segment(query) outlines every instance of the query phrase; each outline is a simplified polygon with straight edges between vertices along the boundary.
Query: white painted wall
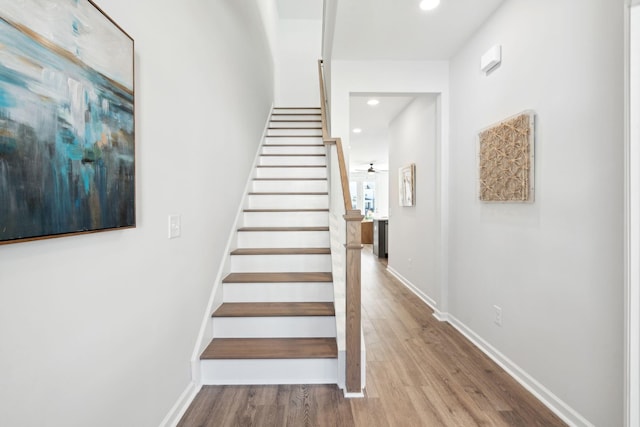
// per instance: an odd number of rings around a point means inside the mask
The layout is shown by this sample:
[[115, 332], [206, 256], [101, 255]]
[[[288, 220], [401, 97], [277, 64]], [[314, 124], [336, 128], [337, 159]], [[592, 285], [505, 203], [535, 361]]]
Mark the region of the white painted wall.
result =
[[[99, 5], [136, 39], [137, 201], [138, 229], [0, 246], [0, 426], [158, 426], [190, 382], [190, 358], [215, 276], [273, 98], [273, 68], [255, 2], [185, 0], [180, 2], [165, 0], [101, 0]], [[167, 214], [182, 214], [183, 237], [167, 240]]]
[[[578, 3], [570, 0], [536, 2], [512, 0], [506, 2], [451, 61], [451, 200], [449, 312], [473, 334], [498, 351], [512, 367], [523, 369], [541, 396], [563, 411], [571, 422], [604, 426], [622, 425], [623, 403], [623, 147], [623, 1], [599, 0]], [[481, 204], [477, 197], [476, 137], [479, 129], [526, 109], [536, 111], [536, 199], [534, 204]], [[479, 71], [479, 57], [493, 44], [502, 44], [503, 64], [487, 77]], [[495, 326], [493, 304], [503, 307], [503, 327]]]
[[[429, 303], [435, 306], [438, 311], [447, 313], [447, 277], [448, 193], [439, 190], [448, 187], [449, 99], [449, 63], [445, 61], [349, 61], [335, 60], [331, 62], [332, 68], [331, 105], [332, 127], [333, 136], [342, 138], [344, 148], [349, 146], [349, 128], [350, 94], [354, 93], [407, 94], [428, 94], [437, 95], [437, 109], [440, 113], [436, 126], [437, 138], [440, 144], [440, 150], [437, 155], [439, 185], [436, 200], [439, 211], [439, 239], [435, 242], [437, 258], [435, 262], [437, 290], [434, 295], [427, 295]], [[412, 248], [419, 248], [422, 243], [416, 233], [407, 237], [406, 245]], [[393, 176], [397, 171], [390, 167], [389, 206], [394, 204], [393, 186]], [[412, 259], [414, 264], [424, 262], [425, 256], [422, 250], [414, 252]], [[390, 210], [390, 220], [389, 239], [391, 243], [393, 215]], [[389, 248], [390, 263], [393, 262], [392, 248]], [[344, 154], [348, 163], [348, 152]], [[405, 259], [409, 258], [408, 254], [404, 254]]]
[[[438, 116], [436, 95], [424, 95], [415, 98], [390, 124], [389, 177], [389, 259], [388, 268], [414, 286], [435, 307], [440, 299], [440, 290], [438, 284], [438, 247], [440, 227], [438, 192], [439, 183], [437, 125]], [[416, 164], [416, 205], [412, 207], [399, 206], [398, 169], [411, 163]]]
[[321, 57], [322, 21], [318, 19], [280, 19], [278, 23], [278, 45], [276, 65], [276, 106], [289, 107], [319, 107], [320, 103], [318, 67], [317, 62]]

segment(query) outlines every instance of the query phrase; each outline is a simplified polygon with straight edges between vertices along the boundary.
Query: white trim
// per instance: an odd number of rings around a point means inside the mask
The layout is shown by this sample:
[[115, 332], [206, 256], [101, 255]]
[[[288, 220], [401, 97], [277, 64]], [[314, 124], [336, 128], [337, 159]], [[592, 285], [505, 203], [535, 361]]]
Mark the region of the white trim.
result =
[[360, 392], [350, 393], [346, 391], [346, 388], [344, 391], [344, 397], [347, 398], [365, 398], [365, 396], [364, 392]]
[[253, 163], [245, 186], [244, 193], [238, 208], [233, 226], [231, 227], [229, 235], [222, 260], [216, 276], [206, 309], [204, 313], [200, 329], [191, 358], [192, 381], [198, 384], [201, 384], [200, 371], [200, 355], [213, 335], [211, 317], [216, 302], [221, 302], [221, 296], [220, 294], [222, 277], [229, 271], [230, 257], [230, 253], [234, 244], [239, 222], [242, 217], [243, 210], [256, 169], [271, 117], [274, 106], [272, 105], [265, 123], [262, 137], [258, 145]]
[[593, 427], [595, 426], [532, 377], [525, 371], [504, 355], [484, 340], [477, 334], [452, 315], [448, 314], [449, 323], [478, 348], [496, 363], [512, 377], [546, 406], [565, 422], [571, 426], [588, 427]]
[[441, 321], [446, 321], [448, 315], [439, 311], [437, 307], [437, 302], [430, 297], [413, 284], [407, 279], [390, 266], [387, 266], [387, 271], [419, 298], [429, 306], [433, 310], [433, 314], [435, 318]]
[[636, 46], [640, 27], [640, 0], [631, 0], [625, 8], [625, 148], [625, 253], [624, 332], [625, 336], [624, 343], [624, 426], [629, 427], [640, 426], [640, 227], [640, 121], [640, 104], [637, 100], [637, 96], [640, 92], [640, 58], [637, 52], [639, 46]]
[[160, 427], [175, 427], [179, 422], [191, 404], [195, 397], [202, 387], [201, 384], [191, 381], [164, 419], [160, 424]]

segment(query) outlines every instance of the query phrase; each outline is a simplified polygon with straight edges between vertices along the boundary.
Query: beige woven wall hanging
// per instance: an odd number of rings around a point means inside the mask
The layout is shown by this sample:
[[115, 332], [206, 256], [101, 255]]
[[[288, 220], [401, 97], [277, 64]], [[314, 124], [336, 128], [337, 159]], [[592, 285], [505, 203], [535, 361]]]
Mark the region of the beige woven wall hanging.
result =
[[532, 111], [525, 111], [488, 128], [479, 133], [479, 197], [481, 201], [494, 202], [532, 202], [534, 198], [534, 120], [535, 116]]

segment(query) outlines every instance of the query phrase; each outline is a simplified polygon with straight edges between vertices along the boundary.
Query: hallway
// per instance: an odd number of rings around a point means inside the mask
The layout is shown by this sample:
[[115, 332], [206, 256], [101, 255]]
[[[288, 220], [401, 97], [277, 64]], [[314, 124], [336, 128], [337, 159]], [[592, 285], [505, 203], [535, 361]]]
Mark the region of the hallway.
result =
[[367, 383], [365, 399], [344, 399], [340, 390], [332, 385], [238, 386], [204, 386], [180, 422], [181, 427], [206, 426], [470, 426], [561, 426], [565, 424], [447, 323], [438, 322], [424, 303], [386, 272], [386, 263], [377, 259], [372, 253], [371, 245], [365, 245], [362, 258], [363, 322], [367, 354]]

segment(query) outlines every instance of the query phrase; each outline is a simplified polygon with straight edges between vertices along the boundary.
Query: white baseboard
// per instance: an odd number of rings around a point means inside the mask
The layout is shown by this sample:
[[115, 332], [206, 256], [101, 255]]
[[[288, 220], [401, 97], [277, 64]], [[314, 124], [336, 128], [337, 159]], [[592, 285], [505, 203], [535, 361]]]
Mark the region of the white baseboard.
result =
[[179, 422], [200, 390], [202, 386], [192, 381], [189, 384], [164, 419], [160, 424], [160, 427], [175, 427]]
[[576, 411], [536, 380], [525, 371], [483, 339], [459, 320], [450, 314], [448, 316], [448, 322], [503, 369], [512, 377], [566, 423], [571, 426], [582, 427], [594, 427], [594, 425], [587, 420]]
[[525, 371], [483, 339], [454, 316], [448, 313], [444, 313], [437, 310], [437, 303], [391, 267], [387, 266], [387, 271], [425, 303], [434, 311], [434, 317], [439, 320], [448, 322], [466, 338], [496, 363], [512, 377], [566, 423], [576, 427], [595, 427], [590, 422], [532, 377]]
[[433, 316], [440, 321], [448, 321], [448, 314], [439, 311], [437, 307], [437, 302], [430, 297], [418, 288], [407, 279], [390, 266], [387, 266], [387, 271], [393, 276], [402, 284], [415, 294], [419, 298], [429, 306], [433, 311]]

